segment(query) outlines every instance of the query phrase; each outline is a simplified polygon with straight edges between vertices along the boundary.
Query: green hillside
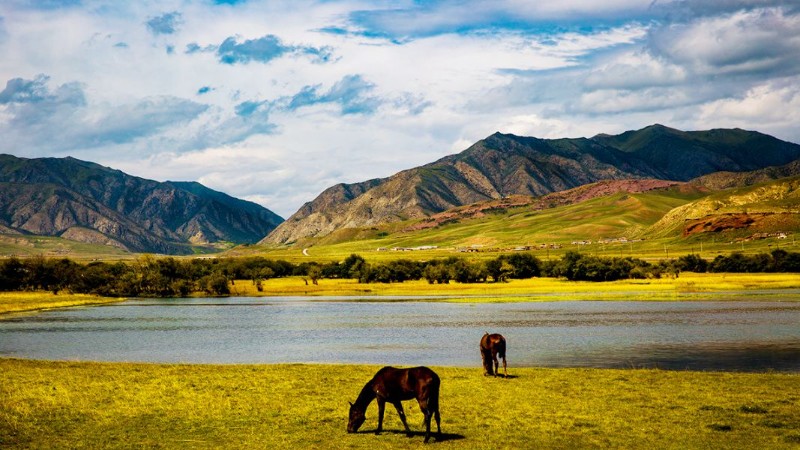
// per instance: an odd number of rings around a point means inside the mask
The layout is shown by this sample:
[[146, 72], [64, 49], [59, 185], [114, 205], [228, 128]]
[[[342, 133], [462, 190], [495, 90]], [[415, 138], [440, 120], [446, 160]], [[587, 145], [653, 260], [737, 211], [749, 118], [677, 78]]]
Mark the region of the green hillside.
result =
[[[266, 251], [276, 257], [299, 259], [339, 260], [354, 252], [375, 259], [428, 259], [469, 253], [472, 258], [493, 257], [498, 253], [526, 249], [543, 258], [556, 257], [570, 250], [609, 256], [634, 256], [652, 258], [673, 257], [689, 253], [700, 253], [707, 258], [736, 251], [756, 253], [778, 248], [800, 250], [794, 239], [794, 233], [800, 231], [800, 176], [745, 187], [710, 193], [697, 185], [685, 184], [638, 193], [618, 192], [567, 205], [541, 208], [541, 201], [530, 200], [528, 205], [503, 208], [493, 203], [477, 217], [458, 215], [423, 229], [417, 228], [431, 219], [413, 220], [376, 227], [340, 230], [323, 238], [301, 240], [291, 247], [252, 247], [235, 251]], [[725, 217], [748, 213], [743, 227], [727, 229], [709, 230], [686, 234], [683, 228], [692, 220], [705, 217]]]
[[55, 258], [67, 257], [71, 259], [120, 259], [131, 258], [135, 255], [111, 245], [93, 244], [75, 241], [57, 237], [13, 234], [0, 234], [0, 258], [7, 257], [26, 257], [40, 255]]
[[[452, 254], [456, 252], [477, 252], [476, 256], [526, 247], [535, 250], [553, 250], [554, 254], [571, 249], [581, 248], [573, 241], [625, 240], [637, 240], [642, 238], [644, 232], [670, 210], [706, 195], [701, 191], [686, 185], [680, 185], [672, 188], [633, 194], [622, 192], [569, 205], [537, 210], [529, 206], [493, 209], [482, 217], [449, 220], [438, 226], [416, 231], [410, 231], [420, 220], [410, 221], [363, 229], [341, 230], [324, 238], [299, 242], [293, 248], [306, 247], [315, 256], [346, 255], [350, 253], [381, 253], [392, 258], [422, 258]], [[405, 252], [391, 251], [396, 248], [432, 247], [438, 248]]]

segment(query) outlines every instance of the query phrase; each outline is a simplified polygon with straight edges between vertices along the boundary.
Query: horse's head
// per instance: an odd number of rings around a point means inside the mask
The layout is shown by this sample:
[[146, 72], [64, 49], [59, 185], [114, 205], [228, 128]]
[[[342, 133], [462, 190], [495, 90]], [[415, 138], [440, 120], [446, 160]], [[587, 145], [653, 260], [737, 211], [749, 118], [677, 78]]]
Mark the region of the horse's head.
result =
[[364, 422], [366, 418], [365, 415], [365, 411], [359, 408], [355, 404], [350, 403], [349, 415], [349, 419], [347, 427], [347, 432], [352, 433], [357, 432], [360, 427]]

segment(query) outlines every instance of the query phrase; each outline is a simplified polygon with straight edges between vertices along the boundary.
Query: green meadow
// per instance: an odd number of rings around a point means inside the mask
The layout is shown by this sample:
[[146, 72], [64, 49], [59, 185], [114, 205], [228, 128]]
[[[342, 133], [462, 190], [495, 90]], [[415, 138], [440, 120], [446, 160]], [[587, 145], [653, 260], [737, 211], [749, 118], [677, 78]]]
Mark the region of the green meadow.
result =
[[0, 234], [0, 256], [27, 256], [42, 255], [50, 257], [67, 257], [78, 260], [107, 259], [127, 259], [132, 258], [132, 253], [107, 245], [91, 244], [50, 236], [42, 236], [11, 234]]
[[[53, 362], [0, 359], [0, 448], [418, 448], [422, 446], [422, 415], [414, 401], [404, 403], [413, 436], [407, 437], [393, 408], [387, 407], [383, 434], [375, 436], [377, 408], [373, 401], [367, 412], [367, 420], [359, 433], [346, 434], [348, 404], [379, 367], [355, 365], [171, 365], [75, 362]], [[800, 377], [795, 374], [687, 372], [631, 369], [626, 370], [511, 368], [509, 379], [484, 377], [480, 368], [433, 367], [442, 379], [441, 401], [442, 435], [428, 444], [435, 448], [473, 449], [520, 448], [740, 448], [779, 449], [800, 446]]]

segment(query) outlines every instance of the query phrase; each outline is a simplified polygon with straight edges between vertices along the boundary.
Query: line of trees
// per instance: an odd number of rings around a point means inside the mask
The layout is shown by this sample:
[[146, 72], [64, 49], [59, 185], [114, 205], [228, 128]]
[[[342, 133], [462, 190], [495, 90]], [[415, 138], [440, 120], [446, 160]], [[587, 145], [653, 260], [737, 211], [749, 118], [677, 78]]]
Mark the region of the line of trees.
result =
[[562, 259], [542, 264], [543, 276], [560, 277], [580, 281], [612, 281], [622, 279], [657, 278], [664, 276], [677, 277], [683, 271], [702, 273], [707, 272], [715, 273], [800, 272], [800, 253], [784, 251], [779, 249], [768, 253], [749, 255], [736, 252], [728, 256], [718, 255], [711, 262], [695, 254], [689, 254], [676, 259], [664, 260], [654, 263], [634, 258], [604, 258], [569, 251]]
[[114, 297], [162, 297], [187, 296], [194, 292], [201, 292], [211, 295], [229, 295], [231, 280], [249, 279], [258, 285], [265, 279], [298, 274], [298, 267], [285, 261], [260, 258], [178, 259], [170, 257], [160, 258], [144, 255], [131, 262], [95, 262], [81, 264], [68, 259], [49, 259], [41, 257], [26, 259], [11, 258], [0, 261], [0, 291], [48, 290], [57, 293], [62, 290], [78, 293], [88, 293]]
[[523, 279], [541, 276], [558, 277], [581, 281], [610, 281], [622, 279], [676, 277], [683, 271], [704, 272], [800, 272], [800, 254], [776, 249], [770, 253], [751, 255], [736, 253], [726, 256], [721, 255], [710, 261], [693, 254], [654, 263], [634, 258], [606, 258], [568, 252], [560, 259], [543, 262], [530, 253], [511, 253], [486, 261], [476, 261], [455, 257], [425, 261], [398, 260], [370, 263], [358, 255], [351, 255], [343, 261], [322, 264], [311, 262], [295, 264], [286, 261], [255, 257], [197, 259], [157, 258], [147, 255], [130, 262], [94, 262], [83, 264], [67, 259], [52, 259], [37, 257], [27, 259], [9, 258], [0, 261], [0, 291], [48, 290], [57, 293], [62, 290], [118, 297], [180, 297], [200, 292], [210, 295], [229, 295], [233, 280], [250, 280], [261, 291], [264, 279], [299, 275], [317, 285], [319, 279], [329, 278], [356, 279], [361, 283], [386, 283], [425, 279], [430, 283], [467, 283], [502, 282], [512, 279]]

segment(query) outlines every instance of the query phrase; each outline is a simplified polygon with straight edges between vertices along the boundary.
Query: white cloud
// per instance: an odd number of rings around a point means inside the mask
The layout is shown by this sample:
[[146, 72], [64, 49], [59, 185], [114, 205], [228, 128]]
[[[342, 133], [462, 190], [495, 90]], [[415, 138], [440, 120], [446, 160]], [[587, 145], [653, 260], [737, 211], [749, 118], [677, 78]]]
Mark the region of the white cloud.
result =
[[748, 129], [753, 128], [766, 131], [783, 129], [789, 127], [796, 127], [800, 120], [800, 76], [793, 79], [759, 85], [749, 90], [740, 98], [730, 98], [722, 99], [703, 105], [698, 116], [698, 122], [712, 126], [718, 126], [722, 123], [737, 127]]
[[686, 82], [688, 75], [686, 70], [682, 67], [652, 56], [648, 53], [640, 51], [630, 51], [617, 54], [609, 61], [604, 63], [599, 61], [588, 72], [585, 82], [586, 89], [610, 89], [633, 90], [657, 86], [674, 86]]
[[783, 8], [769, 8], [756, 10], [740, 11], [720, 17], [703, 18], [687, 23], [677, 24], [661, 28], [654, 32], [651, 39], [651, 48], [653, 52], [659, 54], [696, 73], [706, 75], [717, 75], [762, 74], [788, 69], [796, 72], [800, 60], [800, 15], [786, 15]]

